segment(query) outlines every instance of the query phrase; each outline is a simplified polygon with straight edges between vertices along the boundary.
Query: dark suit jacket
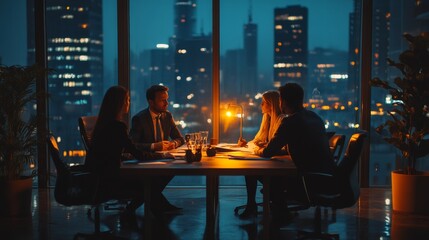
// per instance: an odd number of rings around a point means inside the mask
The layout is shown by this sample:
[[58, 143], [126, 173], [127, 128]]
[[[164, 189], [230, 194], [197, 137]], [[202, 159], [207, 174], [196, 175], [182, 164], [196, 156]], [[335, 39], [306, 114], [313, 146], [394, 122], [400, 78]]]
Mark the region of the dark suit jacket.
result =
[[[141, 150], [150, 151], [151, 144], [155, 142], [153, 122], [150, 113], [149, 108], [147, 108], [134, 115], [132, 119], [132, 124], [130, 132], [130, 136], [132, 140], [137, 146]], [[175, 124], [171, 113], [167, 111], [168, 112], [163, 113], [160, 120], [162, 129], [164, 134], [163, 140], [171, 140], [176, 142], [176, 147], [183, 145], [185, 141], [179, 130]]]
[[282, 148], [287, 144], [289, 152], [295, 164], [299, 170], [306, 171], [314, 171], [328, 173], [333, 173], [335, 165], [330, 152], [328, 139], [323, 121], [318, 115], [311, 111], [304, 109], [297, 112], [294, 115], [284, 118], [277, 131], [266, 147], [260, 154], [265, 157], [271, 157], [279, 154]]

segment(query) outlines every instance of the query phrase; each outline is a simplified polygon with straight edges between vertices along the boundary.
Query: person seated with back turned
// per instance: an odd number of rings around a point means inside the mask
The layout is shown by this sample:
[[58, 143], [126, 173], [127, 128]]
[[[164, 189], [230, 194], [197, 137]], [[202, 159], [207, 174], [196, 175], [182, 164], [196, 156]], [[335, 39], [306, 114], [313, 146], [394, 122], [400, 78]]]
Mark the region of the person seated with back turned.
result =
[[[259, 156], [270, 157], [281, 154], [283, 147], [287, 145], [289, 153], [299, 172], [313, 171], [332, 174], [335, 168], [335, 164], [330, 153], [329, 145], [324, 123], [320, 117], [315, 113], [303, 107], [304, 92], [301, 86], [295, 83], [287, 83], [283, 86], [279, 87], [280, 97], [280, 104], [282, 111], [287, 117], [283, 118], [281, 123], [273, 137], [265, 147], [256, 147], [253, 152]], [[270, 191], [272, 203], [273, 221], [277, 220], [282, 221], [291, 216], [287, 209], [287, 203], [284, 198], [285, 190], [287, 195], [302, 192], [303, 187], [300, 178], [296, 177], [271, 177], [271, 191]]]
[[132, 119], [132, 124], [130, 132], [131, 139], [136, 143], [139, 149], [150, 151], [164, 151], [177, 148], [184, 144], [185, 141], [174, 121], [172, 114], [167, 110], [168, 104], [168, 87], [161, 85], [152, 85], [146, 92], [146, 96], [149, 106], [149, 107], [139, 112]]
[[[264, 147], [273, 136], [280, 124], [282, 120], [285, 115], [281, 113], [280, 102], [280, 95], [278, 91], [271, 90], [263, 93], [262, 95], [261, 110], [263, 115], [262, 120], [259, 131], [258, 131], [253, 140], [249, 141], [249, 145], [255, 145], [260, 147]], [[238, 216], [243, 219], [257, 216], [257, 205], [255, 200], [257, 185], [257, 177], [253, 176], [245, 176], [246, 187], [247, 195], [247, 202], [245, 210]], [[247, 145], [246, 139], [239, 139], [238, 144], [241, 148]]]
[[[133, 198], [127, 206], [124, 215], [131, 216], [135, 216], [135, 211], [144, 201], [144, 184], [141, 180], [130, 179], [125, 176], [120, 175], [121, 157], [124, 150], [128, 152], [141, 161], [164, 158], [163, 154], [138, 150], [129, 137], [127, 127], [123, 120], [124, 115], [128, 114], [130, 103], [130, 99], [128, 91], [124, 88], [120, 86], [114, 86], [109, 88], [104, 97], [102, 102], [92, 136], [92, 143], [87, 155], [85, 162], [85, 167], [92, 173], [98, 175], [100, 182], [100, 191], [103, 197]], [[154, 203], [151, 207], [151, 211], [156, 215], [164, 210], [167, 202], [161, 193], [170, 179], [163, 177], [155, 177], [151, 179], [151, 202]]]

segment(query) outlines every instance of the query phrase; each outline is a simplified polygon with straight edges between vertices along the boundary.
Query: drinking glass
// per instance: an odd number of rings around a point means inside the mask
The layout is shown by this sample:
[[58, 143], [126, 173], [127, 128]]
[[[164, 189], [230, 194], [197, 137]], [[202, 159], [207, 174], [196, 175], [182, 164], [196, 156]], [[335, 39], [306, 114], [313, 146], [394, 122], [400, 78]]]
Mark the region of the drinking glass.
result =
[[204, 150], [205, 150], [207, 146], [208, 135], [208, 131], [200, 131], [201, 138], [203, 151]]

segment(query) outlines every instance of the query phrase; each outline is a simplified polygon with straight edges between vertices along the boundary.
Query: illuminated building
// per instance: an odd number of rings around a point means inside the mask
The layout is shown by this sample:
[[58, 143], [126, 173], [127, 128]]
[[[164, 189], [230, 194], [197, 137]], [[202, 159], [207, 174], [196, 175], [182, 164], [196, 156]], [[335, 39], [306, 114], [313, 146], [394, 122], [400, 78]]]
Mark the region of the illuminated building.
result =
[[[46, 1], [47, 49], [47, 55], [48, 67], [54, 70], [48, 80], [49, 102], [49, 128], [60, 140], [60, 148], [64, 151], [66, 159], [71, 162], [82, 161], [79, 150], [83, 149], [78, 128], [78, 116], [97, 115], [103, 92], [103, 49], [102, 26], [102, 0], [84, 1], [75, 1], [59, 0], [57, 1]], [[28, 59], [34, 59], [34, 24], [28, 24]], [[34, 8], [33, 1], [28, 1], [27, 11], [32, 12]], [[28, 18], [29, 22], [33, 20]]]
[[223, 74], [222, 91], [223, 96], [227, 98], [253, 98], [258, 90], [258, 72], [257, 53], [258, 49], [257, 44], [257, 24], [252, 22], [252, 16], [249, 9], [248, 21], [249, 22], [243, 25], [243, 49], [235, 49], [227, 50], [223, 60], [221, 61]]
[[245, 66], [244, 64], [245, 72], [244, 79], [241, 80], [241, 95], [244, 96], [249, 95], [250, 97], [254, 96], [257, 91], [258, 87], [257, 80], [258, 71], [257, 54], [258, 49], [257, 44], [257, 37], [258, 37], [257, 33], [258, 28], [257, 24], [252, 22], [252, 18], [251, 9], [249, 9], [248, 22], [247, 24], [244, 24], [243, 29], [244, 56], [244, 60]]
[[171, 45], [175, 51], [174, 55], [175, 71], [175, 82], [174, 86], [175, 92], [175, 99], [170, 99], [181, 105], [201, 103], [203, 102], [208, 103], [211, 99], [211, 64], [212, 52], [211, 35], [206, 35], [202, 33], [197, 35], [195, 31], [196, 11], [197, 4], [195, 0], [191, 1], [177, 0], [175, 4], [175, 18], [174, 22], [175, 34], [170, 40]]
[[275, 8], [274, 11], [274, 86], [277, 87], [286, 83], [287, 82], [294, 82], [299, 83], [307, 92], [308, 50], [308, 8], [297, 5], [284, 8]]

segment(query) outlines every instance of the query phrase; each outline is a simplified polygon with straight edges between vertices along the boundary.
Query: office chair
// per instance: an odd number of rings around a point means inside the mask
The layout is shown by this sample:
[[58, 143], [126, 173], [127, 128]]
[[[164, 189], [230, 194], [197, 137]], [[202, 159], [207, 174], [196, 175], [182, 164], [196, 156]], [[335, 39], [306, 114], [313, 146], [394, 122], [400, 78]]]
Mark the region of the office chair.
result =
[[315, 238], [320, 239], [340, 239], [338, 234], [321, 233], [321, 207], [330, 207], [334, 209], [338, 209], [350, 207], [354, 205], [358, 199], [360, 194], [360, 190], [358, 174], [358, 165], [360, 157], [364, 144], [367, 135], [366, 132], [352, 134], [343, 158], [338, 163], [337, 167], [332, 175], [323, 173], [309, 172], [301, 173], [307, 199], [308, 203], [312, 206], [316, 207], [314, 222], [314, 232], [298, 231], [298, 239], [311, 239]]
[[53, 135], [49, 135], [47, 138], [48, 148], [56, 169], [57, 171], [57, 177], [54, 192], [55, 199], [59, 203], [66, 206], [89, 205], [95, 208], [94, 215], [94, 233], [90, 234], [86, 234], [80, 233], [75, 236], [75, 238], [94, 238], [99, 239], [112, 238], [109, 232], [100, 232], [100, 213], [99, 209], [101, 204], [109, 200], [107, 197], [103, 197], [99, 192], [99, 178], [89, 172], [76, 170], [66, 165], [60, 157], [58, 143]]
[[[335, 134], [335, 132], [327, 132], [327, 135], [329, 139], [329, 145], [331, 153], [335, 162], [337, 163], [340, 158], [341, 155], [344, 147], [345, 139], [345, 135], [339, 134]], [[309, 206], [304, 204], [293, 201], [289, 202], [291, 203], [288, 202], [289, 210], [294, 211], [304, 210], [308, 208], [309, 208]], [[235, 214], [238, 214], [239, 211], [245, 209], [247, 205], [240, 205], [235, 208], [234, 211]], [[257, 203], [257, 207], [258, 206], [262, 207], [264, 203]], [[262, 193], [263, 189], [261, 189]], [[335, 211], [334, 208], [333, 211]]]
[[[87, 152], [88, 152], [91, 145], [92, 139], [92, 133], [93, 133], [98, 116], [82, 116], [78, 118], [79, 131], [86, 151]], [[129, 201], [125, 200], [121, 200], [119, 201], [109, 201], [108, 203], [104, 204], [104, 210], [123, 210]], [[91, 214], [91, 210], [93, 208], [88, 209], [88, 215], [90, 215]]]

